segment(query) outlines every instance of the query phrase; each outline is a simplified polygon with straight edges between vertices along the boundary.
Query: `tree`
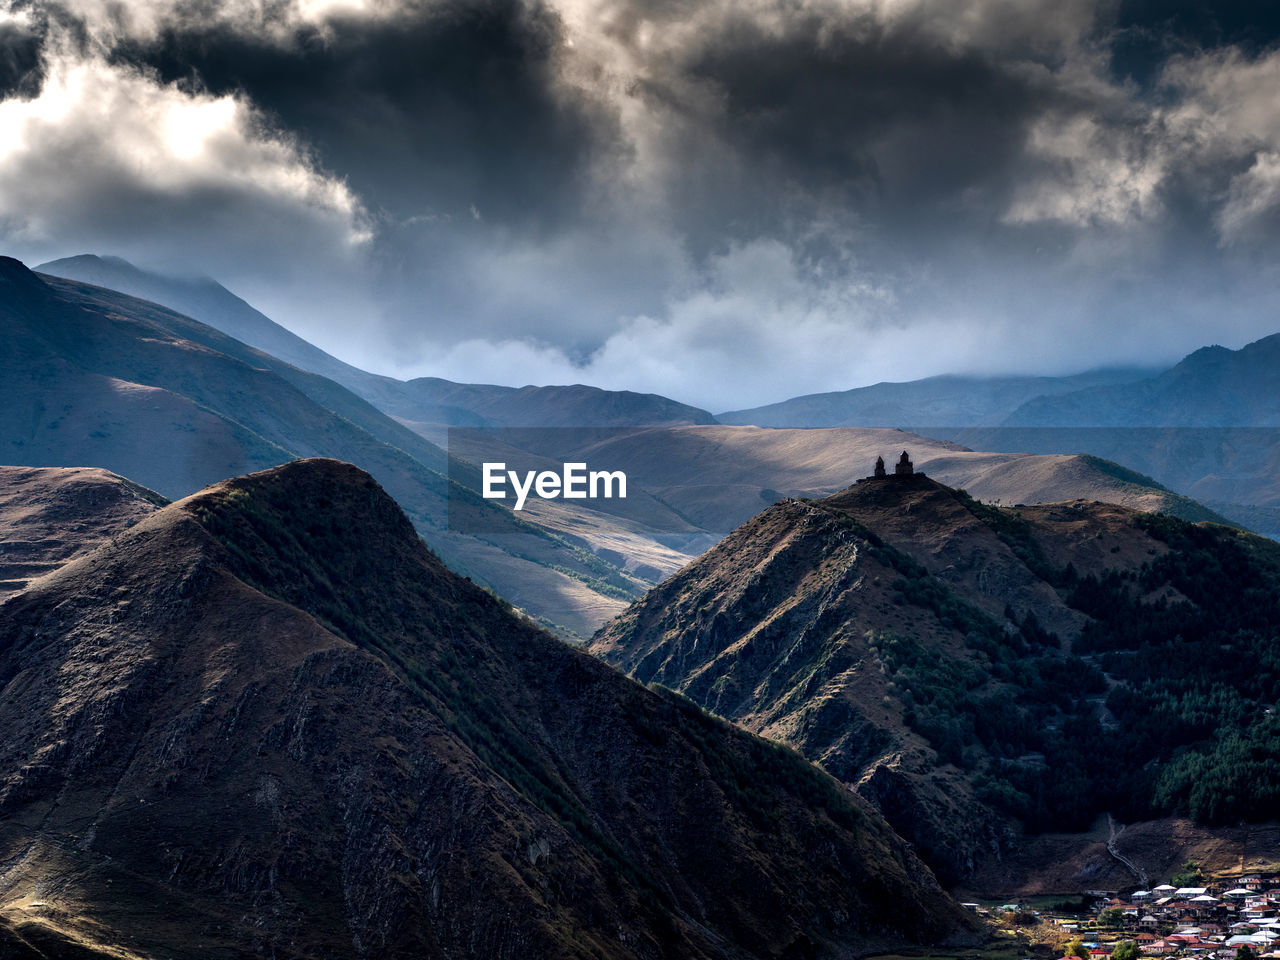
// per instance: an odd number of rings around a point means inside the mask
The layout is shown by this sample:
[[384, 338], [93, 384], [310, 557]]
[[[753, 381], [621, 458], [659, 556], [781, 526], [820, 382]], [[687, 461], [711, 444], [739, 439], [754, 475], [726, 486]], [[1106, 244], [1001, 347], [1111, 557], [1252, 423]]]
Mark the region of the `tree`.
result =
[[1126, 940], [1117, 944], [1111, 955], [1112, 960], [1139, 960], [1141, 955], [1140, 950], [1136, 942], [1131, 940]]
[[1119, 907], [1108, 907], [1099, 912], [1097, 919], [1100, 926], [1106, 928], [1113, 928], [1121, 926], [1124, 920], [1125, 914], [1123, 909]]
[[1176, 887], [1188, 887], [1197, 885], [1201, 880], [1203, 875], [1199, 864], [1195, 861], [1189, 859], [1184, 865], [1181, 872], [1173, 877], [1171, 881], [1172, 885]]
[[1063, 951], [1063, 957], [1076, 957], [1082, 960], [1089, 960], [1089, 950], [1084, 945], [1081, 938], [1079, 936], [1071, 938], [1064, 946]]
[[1238, 946], [1236, 954], [1236, 960], [1256, 960], [1256, 953], [1248, 944]]

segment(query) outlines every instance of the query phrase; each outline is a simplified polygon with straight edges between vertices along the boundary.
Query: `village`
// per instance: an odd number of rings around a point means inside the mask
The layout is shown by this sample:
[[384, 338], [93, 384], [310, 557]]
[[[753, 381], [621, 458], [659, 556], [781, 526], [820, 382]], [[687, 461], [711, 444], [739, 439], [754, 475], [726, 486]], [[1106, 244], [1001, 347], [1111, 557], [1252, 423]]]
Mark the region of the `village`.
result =
[[1077, 914], [1060, 908], [1036, 911], [1025, 904], [1011, 903], [988, 907], [973, 902], [964, 906], [988, 917], [1006, 929], [1028, 935], [1029, 942], [1055, 957], [1085, 960], [1130, 960], [1142, 956], [1162, 957], [1171, 956], [1202, 957], [1212, 960], [1251, 960], [1263, 957], [1280, 957], [1280, 876], [1249, 875], [1214, 884], [1177, 886], [1168, 883], [1130, 892], [1090, 891], [1080, 906], [1091, 905]]

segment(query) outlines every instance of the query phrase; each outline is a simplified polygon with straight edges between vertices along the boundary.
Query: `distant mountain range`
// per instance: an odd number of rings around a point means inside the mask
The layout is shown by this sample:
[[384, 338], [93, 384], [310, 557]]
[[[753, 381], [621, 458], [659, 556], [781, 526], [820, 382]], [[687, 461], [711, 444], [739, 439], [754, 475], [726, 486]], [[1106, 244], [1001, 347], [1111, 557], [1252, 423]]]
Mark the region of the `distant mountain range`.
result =
[[1070, 377], [981, 378], [945, 376], [904, 383], [885, 383], [848, 391], [800, 397], [756, 409], [718, 414], [720, 422], [795, 428], [812, 428], [851, 425], [896, 426], [978, 450], [1046, 454], [1084, 453], [1120, 463], [1181, 494], [1202, 501], [1218, 513], [1269, 536], [1280, 537], [1280, 384], [1273, 373], [1280, 368], [1280, 333], [1233, 350], [1218, 346], [1202, 347], [1168, 370], [1121, 369], [1095, 371]]
[[438, 442], [443, 438], [440, 428], [450, 426], [542, 426], [593, 427], [714, 423], [709, 412], [656, 395], [604, 390], [584, 385], [515, 387], [456, 383], [436, 378], [421, 378], [405, 381], [369, 373], [337, 359], [279, 325], [210, 278], [176, 278], [141, 270], [121, 258], [82, 255], [40, 264], [35, 271], [116, 290], [167, 306], [289, 363], [336, 381], [391, 415], [425, 431]]
[[590, 649], [642, 681], [672, 687], [719, 714], [795, 746], [869, 799], [947, 881], [990, 896], [1121, 887], [1144, 881], [1110, 853], [1093, 826], [1105, 813], [1141, 826], [1120, 850], [1152, 876], [1169, 875], [1195, 846], [1209, 851], [1206, 869], [1238, 869], [1246, 853], [1257, 863], [1280, 862], [1280, 833], [1274, 826], [1230, 833], [1236, 825], [1274, 819], [1279, 676], [1273, 667], [1275, 626], [1280, 622], [1280, 545], [1254, 535], [1085, 500], [1013, 510], [994, 508], [918, 474], [865, 482], [825, 499], [780, 501], [631, 606], [597, 635]]
[[[470, 491], [450, 484], [446, 452], [334, 381], [294, 366], [168, 308], [99, 287], [34, 274], [16, 260], [0, 257], [0, 320], [9, 348], [0, 359], [7, 388], [0, 396], [0, 459], [29, 466], [94, 466], [108, 469], [176, 499], [220, 479], [308, 456], [325, 455], [354, 463], [376, 475], [451, 565], [568, 633], [585, 636], [648, 585], [578, 546], [521, 521]], [[448, 529], [449, 502], [490, 517], [499, 533], [481, 539]]]
[[1006, 417], [1001, 425], [1011, 427], [1214, 427], [1280, 427], [1280, 386], [1275, 375], [1280, 366], [1280, 333], [1233, 350], [1212, 345], [1193, 352], [1169, 370], [1138, 381], [1040, 397], [1024, 403]]
[[[80, 506], [40, 520], [40, 535], [99, 545], [53, 570], [0, 605], [0, 927], [0, 954], [16, 959], [145, 957], [410, 958], [741, 960], [861, 955], [923, 944], [975, 942], [977, 927], [869, 805], [797, 755], [712, 717], [675, 694], [647, 689], [513, 616], [501, 602], [443, 567], [372, 477], [345, 463], [311, 459], [222, 483], [169, 506], [137, 505], [137, 522], [121, 530], [120, 507], [136, 492], [122, 480], [72, 471], [29, 471], [19, 478], [30, 502]], [[31, 534], [22, 521], [0, 528], [0, 546]], [[87, 485], [115, 487], [86, 499]]]
[[882, 383], [846, 391], [808, 395], [757, 408], [717, 414], [718, 422], [776, 427], [891, 426], [912, 429], [935, 428], [1053, 427], [1057, 428], [1120, 427], [1234, 428], [1280, 427], [1280, 388], [1273, 374], [1280, 364], [1280, 333], [1232, 350], [1217, 345], [1198, 349], [1171, 368], [1128, 368], [1102, 369], [1065, 377], [978, 377], [942, 376], [901, 383]]
[[1091, 391], [1141, 381], [1159, 372], [1156, 368], [1134, 368], [1100, 369], [1066, 377], [1027, 376], [991, 377], [945, 375], [907, 382], [885, 382], [844, 391], [807, 395], [756, 408], [719, 413], [717, 419], [720, 423], [797, 428], [852, 426], [883, 427], [958, 426], [1001, 426], [1014, 411], [1037, 398]]

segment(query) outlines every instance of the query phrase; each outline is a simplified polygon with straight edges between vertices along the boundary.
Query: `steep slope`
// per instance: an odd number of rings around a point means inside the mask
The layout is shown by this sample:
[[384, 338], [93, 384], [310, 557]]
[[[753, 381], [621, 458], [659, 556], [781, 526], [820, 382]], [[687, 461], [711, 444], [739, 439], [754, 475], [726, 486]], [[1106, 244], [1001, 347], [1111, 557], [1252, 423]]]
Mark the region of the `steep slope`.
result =
[[1207, 346], [1189, 355], [1172, 368], [1156, 376], [1133, 383], [1079, 390], [1056, 397], [1041, 397], [1021, 405], [1002, 424], [1011, 427], [1280, 427], [1280, 394], [1274, 374], [1280, 363], [1280, 334], [1274, 334], [1233, 351], [1220, 346]]
[[998, 424], [1023, 404], [1034, 399], [1142, 380], [1159, 371], [1140, 368], [1101, 369], [1064, 377], [985, 377], [946, 375], [905, 382], [885, 382], [849, 390], [802, 396], [756, 408], [717, 414], [719, 422], [728, 424], [802, 428], [852, 426], [885, 427], [933, 425], [968, 426]]
[[[1026, 835], [1048, 830], [1081, 832], [1067, 847], [1093, 844], [1083, 833], [1104, 812], [1130, 822], [1184, 811], [1203, 823], [1274, 816], [1272, 766], [1279, 761], [1272, 708], [1280, 698], [1273, 640], [1280, 627], [1280, 546], [1250, 535], [1089, 501], [1000, 510], [918, 475], [863, 483], [823, 500], [780, 502], [644, 597], [597, 635], [591, 649], [644, 682], [659, 681], [755, 731], [790, 742], [869, 798], [947, 881], [1022, 887], [1029, 877], [998, 873], [998, 861], [1027, 848]], [[1082, 864], [1076, 890], [1115, 867], [1103, 848], [1100, 857]], [[1023, 858], [1023, 871], [1043, 870], [1048, 864]]]
[[[195, 320], [154, 304], [98, 287], [34, 275], [16, 260], [0, 257], [0, 322], [11, 348], [0, 360], [8, 388], [0, 398], [0, 442], [9, 461], [38, 466], [99, 466], [131, 478], [169, 497], [183, 496], [219, 479], [304, 456], [327, 455], [353, 462], [372, 472], [454, 565], [566, 632], [585, 636], [622, 605], [620, 598], [638, 593], [643, 584], [564, 540], [519, 521], [448, 481], [446, 453], [340, 385], [254, 349]], [[487, 515], [506, 539], [463, 536], [447, 528], [450, 499]]]
[[107, 471], [89, 468], [63, 469], [0, 466], [0, 600], [25, 587], [27, 583], [94, 549], [166, 503], [160, 496]]
[[[366, 372], [337, 359], [280, 326], [210, 278], [175, 278], [140, 269], [120, 258], [81, 255], [41, 264], [36, 271], [97, 285], [159, 303], [197, 319], [267, 353], [342, 384], [382, 410], [410, 422], [433, 426], [618, 426], [716, 422], [708, 412], [657, 395], [605, 390], [582, 385], [515, 388], [495, 385], [461, 384], [435, 378], [422, 378], [406, 382]], [[428, 430], [434, 438], [439, 430]]]
[[334, 461], [301, 461], [216, 486], [157, 512], [0, 605], [0, 941], [49, 943], [128, 957], [627, 958], [849, 957], [894, 945], [970, 936], [967, 919], [873, 810], [794, 754], [707, 716], [674, 695], [647, 690], [511, 615], [498, 601], [446, 569], [420, 542], [408, 520], [366, 473]]

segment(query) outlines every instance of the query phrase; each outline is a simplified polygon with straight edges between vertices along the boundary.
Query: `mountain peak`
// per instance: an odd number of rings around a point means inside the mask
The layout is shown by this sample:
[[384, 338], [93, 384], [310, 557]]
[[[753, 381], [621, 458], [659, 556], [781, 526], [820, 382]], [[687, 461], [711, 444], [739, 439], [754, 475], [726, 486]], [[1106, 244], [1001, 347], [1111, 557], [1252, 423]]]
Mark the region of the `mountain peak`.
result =
[[136, 282], [146, 279], [146, 274], [134, 264], [118, 256], [90, 254], [86, 253], [44, 262], [35, 268], [36, 272], [49, 274], [59, 277], [76, 279], [115, 290], [123, 277]]
[[183, 506], [230, 551], [224, 561], [238, 577], [263, 592], [314, 613], [353, 643], [366, 646], [370, 638], [356, 607], [394, 605], [395, 584], [407, 589], [406, 577], [422, 588], [432, 579], [448, 579], [443, 565], [425, 548], [409, 520], [394, 501], [366, 471], [336, 459], [314, 458], [292, 461], [264, 471], [223, 481], [183, 501]]

